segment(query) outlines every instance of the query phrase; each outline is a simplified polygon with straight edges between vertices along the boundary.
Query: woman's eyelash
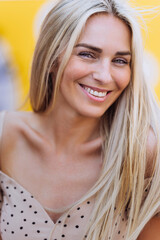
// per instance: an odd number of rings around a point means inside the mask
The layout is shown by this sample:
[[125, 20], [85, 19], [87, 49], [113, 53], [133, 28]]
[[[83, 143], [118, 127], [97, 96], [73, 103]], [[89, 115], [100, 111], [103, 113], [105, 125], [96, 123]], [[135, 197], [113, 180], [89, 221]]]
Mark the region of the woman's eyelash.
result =
[[81, 52], [77, 55], [84, 57], [89, 58], [96, 58], [94, 54], [90, 52]]
[[129, 60], [128, 62], [127, 60], [118, 58], [119, 59], [114, 59], [113, 62], [120, 64], [129, 64]]
[[[78, 56], [80, 56], [84, 58], [91, 59], [96, 59], [96, 57], [94, 53], [90, 52], [83, 51], [83, 52], [78, 53]], [[130, 63], [129, 61], [121, 58], [117, 58], [112, 61], [120, 65], [126, 65]]]

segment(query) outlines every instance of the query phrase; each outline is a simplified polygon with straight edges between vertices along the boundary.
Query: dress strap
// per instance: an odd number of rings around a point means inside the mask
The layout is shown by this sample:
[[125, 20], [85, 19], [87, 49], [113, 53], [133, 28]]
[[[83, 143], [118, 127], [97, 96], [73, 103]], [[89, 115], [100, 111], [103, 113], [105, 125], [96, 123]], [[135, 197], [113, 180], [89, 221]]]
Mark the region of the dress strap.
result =
[[4, 122], [4, 119], [6, 112], [4, 111], [0, 113], [0, 140], [2, 136]]
[[4, 111], [3, 110], [0, 114], [0, 159], [1, 157], [1, 151], [2, 139], [3, 129], [4, 123], [4, 119], [6, 112]]

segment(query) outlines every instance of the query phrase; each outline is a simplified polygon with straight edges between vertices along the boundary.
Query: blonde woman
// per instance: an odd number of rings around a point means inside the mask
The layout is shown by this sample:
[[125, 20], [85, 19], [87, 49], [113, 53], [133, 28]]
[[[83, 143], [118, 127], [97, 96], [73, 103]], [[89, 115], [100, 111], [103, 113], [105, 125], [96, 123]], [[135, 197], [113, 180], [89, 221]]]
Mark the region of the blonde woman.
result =
[[42, 24], [41, 30], [34, 54], [31, 77], [30, 97], [33, 112], [15, 112], [1, 113], [1, 186], [2, 190], [1, 207], [1, 240], [28, 240], [84, 240], [119, 240], [123, 239], [132, 240], [160, 240], [160, 220], [158, 216], [160, 204], [160, 164], [159, 141], [159, 110], [151, 94], [143, 68], [143, 57], [140, 30], [135, 18], [136, 13], [125, 1], [115, 0], [62, 0], [56, 2]]

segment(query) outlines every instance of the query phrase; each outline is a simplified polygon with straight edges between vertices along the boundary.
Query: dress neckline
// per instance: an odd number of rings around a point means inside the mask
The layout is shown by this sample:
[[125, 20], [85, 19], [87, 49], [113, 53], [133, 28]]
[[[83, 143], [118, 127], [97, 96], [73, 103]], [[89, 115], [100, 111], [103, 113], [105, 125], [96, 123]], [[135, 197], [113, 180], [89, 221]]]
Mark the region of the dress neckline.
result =
[[[75, 205], [79, 202], [77, 202], [69, 206], [65, 207], [66, 210], [62, 212], [62, 210], [63, 208], [58, 209], [54, 209], [46, 207], [45, 207], [36, 199], [32, 193], [31, 193], [24, 187], [13, 178], [8, 175], [2, 171], [0, 169], [0, 174], [6, 178], [11, 181], [16, 185], [20, 187], [27, 195], [31, 196], [33, 200], [34, 200], [36, 205], [38, 205], [41, 210], [44, 214], [46, 218], [47, 216], [48, 221], [54, 225], [56, 225], [59, 221], [61, 219], [66, 216], [67, 212]], [[62, 213], [60, 217], [54, 222], [47, 212], [47, 211], [49, 212], [58, 213]]]
[[64, 213], [71, 209], [75, 204], [76, 206], [76, 203], [79, 203], [77, 202], [75, 203], [74, 203], [65, 207], [59, 208], [55, 209], [57, 208], [54, 208], [44, 207], [45, 210], [51, 213], [60, 213], [58, 214], [63, 213]]
[[[48, 219], [48, 221], [54, 225], [55, 225], [66, 216], [67, 216], [67, 215], [70, 209], [71, 210], [74, 206], [78, 206], [78, 202], [79, 203], [81, 199], [72, 204], [65, 207], [56, 209], [52, 208], [49, 208], [44, 206], [36, 199], [32, 193], [31, 193], [24, 187], [13, 178], [8, 175], [2, 171], [0, 169], [0, 174], [6, 178], [11, 181], [16, 185], [20, 187], [27, 195], [31, 196], [34, 200], [36, 205], [38, 205], [41, 210]], [[53, 220], [52, 219], [48, 213], [58, 213], [62, 215], [55, 221]]]

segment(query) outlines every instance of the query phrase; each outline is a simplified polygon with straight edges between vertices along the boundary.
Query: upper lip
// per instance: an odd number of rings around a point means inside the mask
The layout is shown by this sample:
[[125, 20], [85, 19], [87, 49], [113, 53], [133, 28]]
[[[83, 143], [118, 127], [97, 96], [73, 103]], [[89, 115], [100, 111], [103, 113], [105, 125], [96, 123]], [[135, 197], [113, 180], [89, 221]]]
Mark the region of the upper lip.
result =
[[96, 91], [101, 92], [108, 92], [109, 90], [97, 88], [98, 87], [94, 87], [83, 84], [79, 84], [82, 86], [87, 87]]

